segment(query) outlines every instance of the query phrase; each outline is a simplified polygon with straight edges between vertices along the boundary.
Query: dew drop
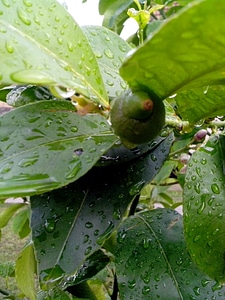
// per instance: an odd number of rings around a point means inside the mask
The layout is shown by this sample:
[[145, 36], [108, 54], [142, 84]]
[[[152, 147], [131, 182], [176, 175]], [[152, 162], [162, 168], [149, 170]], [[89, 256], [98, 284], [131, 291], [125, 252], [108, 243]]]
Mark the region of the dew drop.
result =
[[43, 84], [54, 84], [55, 82], [49, 75], [42, 71], [38, 70], [32, 70], [26, 69], [28, 70], [23, 70], [12, 73], [11, 76], [10, 76], [13, 81], [20, 83], [26, 83]]
[[196, 235], [193, 240], [195, 242], [200, 241], [198, 240], [202, 237], [200, 235]]
[[5, 174], [11, 171], [13, 164], [13, 162], [9, 162], [5, 164], [0, 168], [0, 173], [3, 174]]
[[88, 247], [87, 247], [85, 251], [85, 255], [91, 254], [90, 253], [92, 249], [92, 247], [90, 246]]
[[89, 235], [85, 235], [83, 241], [83, 243], [87, 243], [89, 239]]
[[31, 21], [27, 15], [27, 14], [22, 8], [18, 8], [17, 13], [20, 20], [26, 25], [30, 25], [31, 23]]
[[28, 7], [32, 7], [33, 4], [32, 3], [30, 0], [23, 0], [24, 5]]
[[200, 216], [202, 214], [206, 206], [206, 205], [205, 201], [202, 201], [202, 203], [200, 207], [198, 208], [197, 212]]
[[216, 184], [212, 184], [211, 187], [212, 192], [216, 194], [220, 194], [220, 189], [218, 185]]
[[10, 1], [8, 0], [2, 0], [3, 5], [7, 6], [5, 7], [10, 7]]
[[14, 48], [10, 42], [6, 41], [5, 46], [6, 49], [9, 54], [12, 54], [14, 52]]
[[51, 219], [47, 219], [45, 222], [44, 226], [46, 231], [50, 233], [52, 233], [54, 231], [55, 227], [55, 225], [56, 221]]
[[18, 164], [19, 166], [24, 168], [25, 167], [31, 166], [35, 164], [38, 160], [38, 158], [36, 157], [32, 158], [25, 158], [21, 160]]
[[93, 228], [93, 223], [89, 222], [86, 222], [85, 225], [85, 227], [89, 229], [89, 228]]
[[200, 189], [200, 184], [198, 183], [194, 185], [194, 190], [195, 188], [196, 193], [200, 194], [201, 190]]
[[108, 48], [104, 50], [104, 53], [108, 58], [113, 59], [114, 57], [114, 56], [113, 52], [109, 49]]
[[148, 286], [144, 286], [142, 290], [142, 294], [145, 295], [147, 295], [150, 291], [150, 287]]
[[135, 279], [131, 281], [128, 281], [128, 286], [131, 290], [132, 289], [136, 286], [136, 282]]
[[97, 59], [98, 58], [102, 58], [103, 55], [102, 54], [100, 51], [95, 50], [94, 53]]
[[74, 48], [73, 44], [69, 41], [67, 44], [68, 48], [69, 51], [72, 52], [73, 52]]
[[204, 165], [206, 165], [207, 161], [205, 158], [202, 158], [201, 160], [201, 164]]

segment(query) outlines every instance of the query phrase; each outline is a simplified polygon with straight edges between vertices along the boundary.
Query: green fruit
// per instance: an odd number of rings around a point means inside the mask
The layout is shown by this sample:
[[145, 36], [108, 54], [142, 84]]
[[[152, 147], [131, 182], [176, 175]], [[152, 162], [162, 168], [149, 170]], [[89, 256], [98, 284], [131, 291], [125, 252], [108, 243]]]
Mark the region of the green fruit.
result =
[[148, 142], [152, 140], [157, 136], [158, 136], [165, 123], [165, 108], [162, 100], [156, 98], [151, 100], [149, 96], [146, 92], [139, 91], [141, 92], [128, 92], [116, 98], [113, 103], [110, 114], [112, 126], [116, 135], [120, 137], [122, 142], [126, 145], [133, 144], [133, 145], [140, 144]]

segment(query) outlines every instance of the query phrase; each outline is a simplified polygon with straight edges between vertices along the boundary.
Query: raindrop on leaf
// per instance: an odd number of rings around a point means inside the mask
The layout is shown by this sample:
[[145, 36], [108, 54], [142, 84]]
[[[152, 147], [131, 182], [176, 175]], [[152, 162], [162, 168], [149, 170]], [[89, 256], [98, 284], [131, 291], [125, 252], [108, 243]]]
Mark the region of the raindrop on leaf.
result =
[[31, 20], [29, 18], [27, 14], [22, 8], [18, 8], [17, 13], [19, 18], [25, 25], [29, 25], [31, 24]]

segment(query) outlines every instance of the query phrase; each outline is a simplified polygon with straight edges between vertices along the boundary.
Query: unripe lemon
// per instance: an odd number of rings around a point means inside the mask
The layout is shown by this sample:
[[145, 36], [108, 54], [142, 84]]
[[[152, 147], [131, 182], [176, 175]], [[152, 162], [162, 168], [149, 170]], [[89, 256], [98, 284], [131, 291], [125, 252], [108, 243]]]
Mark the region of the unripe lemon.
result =
[[158, 99], [151, 99], [148, 94], [148, 93], [140, 91], [141, 92], [127, 92], [120, 96], [115, 99], [112, 106], [110, 114], [111, 118], [111, 123], [114, 130], [115, 134], [119, 136], [124, 144], [140, 144], [148, 142], [152, 140], [157, 136], [158, 136], [165, 123], [165, 108], [162, 100]]

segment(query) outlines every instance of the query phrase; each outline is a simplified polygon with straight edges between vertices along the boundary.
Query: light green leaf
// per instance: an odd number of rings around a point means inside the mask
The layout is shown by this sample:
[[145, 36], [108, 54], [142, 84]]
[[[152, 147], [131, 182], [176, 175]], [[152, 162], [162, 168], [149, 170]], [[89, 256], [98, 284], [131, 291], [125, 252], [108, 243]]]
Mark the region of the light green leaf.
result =
[[[18, 204], [9, 204], [9, 206], [3, 210], [1, 210], [0, 215], [0, 228], [1, 228], [5, 227], [13, 216], [17, 211], [18, 210], [26, 204], [20, 203], [16, 203]], [[5, 208], [5, 205], [4, 206]]]
[[113, 98], [121, 94], [127, 88], [127, 84], [124, 81], [119, 74], [119, 69], [125, 59], [126, 54], [131, 50], [131, 46], [125, 41], [116, 34], [110, 30], [104, 27], [96, 26], [84, 26], [82, 28], [85, 33], [92, 48], [97, 59], [98, 63], [102, 76], [104, 84], [108, 94], [109, 98]]
[[20, 239], [22, 239], [27, 236], [28, 236], [31, 230], [30, 231], [29, 223], [30, 209], [28, 205], [27, 207], [16, 214], [13, 219], [13, 230], [15, 234], [19, 235]]
[[[225, 243], [224, 237], [225, 233], [225, 225], [224, 221], [225, 209], [225, 189], [224, 160], [223, 156], [224, 150], [224, 136], [213, 136], [207, 143], [194, 153], [189, 162], [185, 179], [184, 192], [184, 225], [187, 244], [188, 249], [194, 261], [200, 269], [211, 277], [223, 283], [225, 282], [224, 263]], [[221, 143], [223, 147], [221, 149]]]
[[19, 0], [13, 3], [3, 2], [1, 6], [0, 33], [1, 44], [0, 49], [0, 81], [7, 84], [14, 83], [28, 83], [44, 85], [59, 85], [74, 89], [92, 99], [105, 106], [108, 106], [108, 99], [95, 56], [84, 34], [72, 17], [57, 1], [51, 0], [46, 2], [45, 0], [35, 1], [27, 1]]
[[[154, 96], [155, 94], [162, 99], [177, 93], [177, 103], [181, 108], [182, 117], [188, 119], [192, 122], [200, 119], [205, 116], [214, 115], [213, 110], [217, 111], [220, 106], [221, 101], [219, 97], [223, 98], [224, 91], [220, 97], [219, 92], [216, 98], [210, 94], [207, 97], [207, 86], [220, 85], [224, 82], [225, 77], [224, 73], [225, 65], [225, 35], [224, 18], [225, 2], [222, 0], [200, 0], [193, 2], [174, 17], [169, 20], [162, 25], [159, 30], [155, 31], [150, 39], [145, 42], [143, 46], [139, 47], [136, 52], [127, 59], [120, 70], [122, 76], [132, 88], [141, 88], [144, 86], [148, 87], [150, 93]], [[220, 112], [225, 113], [225, 109], [221, 107]], [[194, 90], [195, 95], [192, 97], [193, 91], [189, 91], [190, 89]], [[198, 106], [200, 98], [202, 105]], [[178, 94], [185, 93], [183, 97]]]
[[11, 196], [25, 196], [43, 192], [60, 187], [76, 180], [87, 172], [112, 145], [116, 142], [117, 138], [111, 131], [110, 126], [105, 118], [99, 115], [91, 114], [82, 117], [76, 113], [73, 105], [68, 101], [56, 101], [46, 100], [30, 104], [16, 109], [4, 115], [0, 119], [1, 124], [0, 131], [0, 147], [1, 151], [0, 162], [0, 196], [5, 198]]
[[201, 273], [191, 260], [186, 248], [183, 235], [182, 216], [175, 211], [167, 209], [159, 209], [140, 213], [126, 219], [119, 227], [117, 238], [118, 245], [115, 255], [116, 270], [121, 300], [132, 299], [146, 300], [159, 299], [165, 300], [198, 299], [223, 299], [225, 295], [225, 288], [218, 291], [212, 290], [216, 282]]
[[24, 294], [27, 297], [32, 300], [36, 300], [35, 284], [34, 275], [36, 268], [36, 262], [34, 254], [33, 245], [31, 242], [30, 244], [25, 247], [20, 254], [16, 262], [16, 267], [15, 271], [17, 284], [19, 288]]

